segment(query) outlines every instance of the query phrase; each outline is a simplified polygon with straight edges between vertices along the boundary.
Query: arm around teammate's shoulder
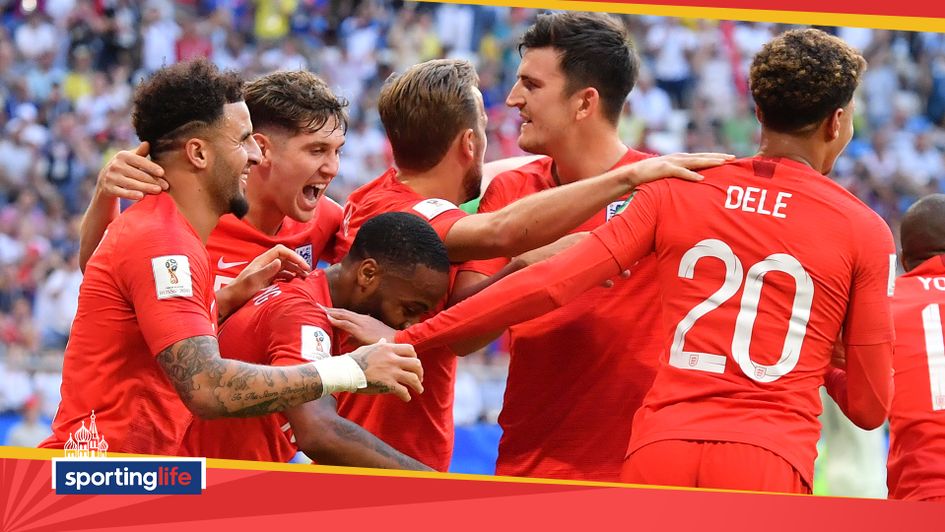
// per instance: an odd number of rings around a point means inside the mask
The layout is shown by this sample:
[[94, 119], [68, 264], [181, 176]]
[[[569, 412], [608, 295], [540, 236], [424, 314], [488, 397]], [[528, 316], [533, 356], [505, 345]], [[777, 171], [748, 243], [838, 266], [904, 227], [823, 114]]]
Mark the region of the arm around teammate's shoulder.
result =
[[168, 184], [163, 178], [163, 168], [147, 158], [149, 147], [148, 142], [142, 142], [136, 149], [119, 151], [101, 170], [97, 179], [95, 192], [80, 225], [80, 238], [79, 261], [80, 268], [84, 273], [86, 264], [102, 239], [107, 227], [119, 214], [119, 199], [140, 200], [147, 194], [157, 194], [168, 188]]

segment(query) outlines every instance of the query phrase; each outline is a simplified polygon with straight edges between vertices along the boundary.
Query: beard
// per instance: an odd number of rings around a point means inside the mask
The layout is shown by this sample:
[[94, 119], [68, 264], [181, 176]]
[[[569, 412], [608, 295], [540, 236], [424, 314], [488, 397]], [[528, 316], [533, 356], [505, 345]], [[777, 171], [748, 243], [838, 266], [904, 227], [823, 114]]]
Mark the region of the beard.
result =
[[463, 179], [463, 190], [465, 198], [462, 203], [474, 200], [480, 196], [482, 179], [482, 167], [478, 164], [468, 170]]
[[249, 212], [249, 205], [247, 199], [242, 193], [238, 193], [238, 195], [230, 198], [228, 206], [228, 212], [234, 215], [236, 218], [241, 219]]
[[232, 214], [241, 220], [248, 212], [249, 204], [242, 190], [243, 186], [240, 177], [242, 169], [233, 167], [224, 161], [219, 162], [217, 167], [213, 171], [213, 194], [216, 198], [216, 203], [222, 214]]

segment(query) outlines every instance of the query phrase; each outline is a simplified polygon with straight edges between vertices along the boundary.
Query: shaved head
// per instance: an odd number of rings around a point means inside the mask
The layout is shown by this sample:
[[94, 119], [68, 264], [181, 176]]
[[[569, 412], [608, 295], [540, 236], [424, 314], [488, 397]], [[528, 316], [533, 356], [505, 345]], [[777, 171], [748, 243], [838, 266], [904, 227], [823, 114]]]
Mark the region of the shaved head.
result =
[[931, 194], [919, 200], [908, 209], [903, 218], [900, 231], [902, 250], [902, 262], [906, 271], [910, 271], [930, 258], [939, 255], [945, 255], [945, 194]]

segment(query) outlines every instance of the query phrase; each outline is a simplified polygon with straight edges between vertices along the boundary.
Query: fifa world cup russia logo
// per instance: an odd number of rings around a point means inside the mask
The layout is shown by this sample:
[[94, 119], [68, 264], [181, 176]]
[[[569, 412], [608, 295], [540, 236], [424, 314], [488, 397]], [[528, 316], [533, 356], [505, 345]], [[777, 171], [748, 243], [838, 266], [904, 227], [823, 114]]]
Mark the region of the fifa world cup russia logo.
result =
[[177, 261], [173, 259], [170, 259], [165, 262], [165, 266], [168, 272], [170, 279], [170, 284], [178, 284], [179, 280], [175, 273], [178, 267]]

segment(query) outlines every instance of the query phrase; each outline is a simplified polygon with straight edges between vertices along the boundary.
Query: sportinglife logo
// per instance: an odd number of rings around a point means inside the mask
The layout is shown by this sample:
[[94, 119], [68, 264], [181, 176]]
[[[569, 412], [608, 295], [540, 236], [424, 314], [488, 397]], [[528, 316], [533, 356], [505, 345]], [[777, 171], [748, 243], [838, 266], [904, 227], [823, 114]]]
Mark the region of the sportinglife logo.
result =
[[98, 433], [93, 410], [88, 429], [83, 420], [81, 428], [71, 435], [64, 446], [66, 458], [53, 458], [52, 471], [52, 486], [56, 493], [62, 495], [88, 495], [111, 494], [147, 495], [200, 494], [206, 487], [206, 467], [204, 458], [132, 458], [106, 459], [107, 443], [103, 435]]

